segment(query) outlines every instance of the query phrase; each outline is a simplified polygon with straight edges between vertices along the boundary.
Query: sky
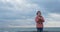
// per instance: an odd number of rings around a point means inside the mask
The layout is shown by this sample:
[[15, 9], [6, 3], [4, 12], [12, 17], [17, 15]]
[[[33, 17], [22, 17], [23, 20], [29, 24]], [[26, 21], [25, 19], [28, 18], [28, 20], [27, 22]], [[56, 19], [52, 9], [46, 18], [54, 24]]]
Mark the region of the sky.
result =
[[36, 27], [35, 16], [36, 18], [36, 13], [38, 10], [41, 11], [42, 15], [43, 16], [45, 20], [44, 25], [44, 27], [60, 27], [60, 8], [59, 10], [60, 6], [60, 0], [0, 0], [0, 27]]

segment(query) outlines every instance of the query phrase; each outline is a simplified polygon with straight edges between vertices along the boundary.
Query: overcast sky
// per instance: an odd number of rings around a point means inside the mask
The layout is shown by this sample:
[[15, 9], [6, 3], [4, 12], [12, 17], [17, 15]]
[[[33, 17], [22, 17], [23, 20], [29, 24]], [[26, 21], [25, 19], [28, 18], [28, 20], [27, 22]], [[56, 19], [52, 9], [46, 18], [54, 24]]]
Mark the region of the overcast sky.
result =
[[45, 20], [44, 25], [44, 27], [60, 27], [60, 0], [0, 0], [0, 27], [35, 27], [36, 23], [35, 24], [35, 19], [34, 19], [36, 15], [36, 13], [39, 9], [42, 13], [42, 17], [43, 16]]

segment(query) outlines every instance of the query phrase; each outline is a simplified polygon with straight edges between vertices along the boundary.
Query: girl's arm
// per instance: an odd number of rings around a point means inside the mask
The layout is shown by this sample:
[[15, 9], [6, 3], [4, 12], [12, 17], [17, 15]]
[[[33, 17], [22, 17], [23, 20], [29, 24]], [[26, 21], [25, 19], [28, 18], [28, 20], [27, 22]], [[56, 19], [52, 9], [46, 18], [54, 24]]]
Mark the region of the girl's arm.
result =
[[37, 16], [36, 16], [35, 20], [36, 22], [37, 24], [39, 20]]
[[42, 22], [44, 22], [45, 21], [43, 16], [42, 18]]
[[44, 18], [43, 17], [39, 17], [37, 18], [41, 20], [40, 21], [44, 22]]

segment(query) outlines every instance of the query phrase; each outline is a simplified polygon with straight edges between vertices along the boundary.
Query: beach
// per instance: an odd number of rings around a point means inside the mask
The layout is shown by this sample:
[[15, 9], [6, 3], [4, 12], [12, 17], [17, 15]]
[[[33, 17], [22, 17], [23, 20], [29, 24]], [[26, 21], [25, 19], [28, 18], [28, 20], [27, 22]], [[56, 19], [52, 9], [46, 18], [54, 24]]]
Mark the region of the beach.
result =
[[[0, 28], [0, 32], [37, 32], [37, 29], [35, 28]], [[60, 28], [58, 27], [54, 27], [56, 28], [50, 27], [52, 28], [44, 28], [43, 31], [46, 32], [60, 32]]]
[[[36, 31], [15, 31], [18, 32], [38, 32]], [[42, 31], [45, 32], [60, 32], [60, 31]], [[7, 32], [9, 31], [5, 31], [3, 32]]]

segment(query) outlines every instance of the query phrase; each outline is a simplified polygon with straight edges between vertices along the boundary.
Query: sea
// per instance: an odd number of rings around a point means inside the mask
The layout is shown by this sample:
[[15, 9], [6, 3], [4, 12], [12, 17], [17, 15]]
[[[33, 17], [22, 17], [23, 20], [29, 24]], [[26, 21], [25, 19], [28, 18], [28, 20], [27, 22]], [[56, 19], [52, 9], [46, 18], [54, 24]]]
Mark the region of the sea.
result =
[[[36, 32], [38, 30], [35, 28], [0, 28], [0, 32]], [[60, 32], [60, 27], [46, 27], [48, 28], [43, 28], [43, 31], [48, 32]]]

